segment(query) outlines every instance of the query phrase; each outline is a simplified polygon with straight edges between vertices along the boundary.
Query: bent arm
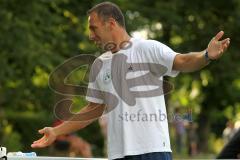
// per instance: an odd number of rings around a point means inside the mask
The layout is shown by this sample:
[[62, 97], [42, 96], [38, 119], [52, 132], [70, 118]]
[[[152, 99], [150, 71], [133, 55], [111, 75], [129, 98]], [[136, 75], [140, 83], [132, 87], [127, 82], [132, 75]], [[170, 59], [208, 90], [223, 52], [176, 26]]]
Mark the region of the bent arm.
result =
[[[85, 107], [75, 116], [68, 121], [66, 121], [58, 126], [54, 127], [55, 128], [50, 127], [46, 127], [40, 130], [39, 131], [40, 134], [43, 134], [42, 138], [39, 139], [35, 141], [31, 145], [32, 148], [41, 148], [46, 147], [50, 145], [56, 140], [57, 136], [67, 134], [83, 128], [85, 127], [95, 120], [101, 116], [105, 108], [105, 105], [102, 104], [90, 103]], [[84, 119], [85, 121], [76, 121], [78, 119], [73, 119], [77, 116], [84, 117]]]
[[206, 50], [199, 52], [193, 52], [186, 54], [180, 54], [176, 55], [176, 56], [173, 63], [173, 70], [175, 70], [183, 72], [192, 72], [200, 69], [204, 67], [209, 64], [210, 61], [206, 59], [205, 54]]
[[[215, 60], [221, 57], [224, 52], [229, 46], [230, 42], [230, 38], [225, 38], [227, 39], [220, 40], [225, 32], [221, 31], [209, 42], [207, 49], [203, 51], [199, 52], [192, 52], [188, 54], [180, 54], [176, 55], [173, 64], [173, 70], [175, 70], [183, 72], [192, 72], [200, 69], [206, 66], [210, 62], [209, 59], [211, 60]], [[205, 56], [206, 50], [208, 53], [207, 59]]]
[[80, 111], [80, 113], [87, 113], [93, 110], [96, 111], [97, 115], [101, 115], [93, 119], [87, 120], [89, 121], [71, 121], [71, 120], [63, 122], [62, 124], [53, 128], [54, 131], [57, 136], [67, 134], [76, 131], [85, 127], [90, 124], [95, 120], [101, 116], [105, 108], [105, 105], [103, 104], [99, 104], [90, 102], [89, 104]]

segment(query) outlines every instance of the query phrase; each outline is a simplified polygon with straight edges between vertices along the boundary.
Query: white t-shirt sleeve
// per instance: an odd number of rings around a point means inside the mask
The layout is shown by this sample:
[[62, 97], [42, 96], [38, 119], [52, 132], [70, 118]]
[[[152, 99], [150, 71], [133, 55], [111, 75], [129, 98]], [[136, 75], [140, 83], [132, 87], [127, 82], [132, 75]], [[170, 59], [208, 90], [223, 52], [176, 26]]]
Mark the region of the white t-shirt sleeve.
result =
[[95, 89], [97, 88], [95, 83], [89, 83], [86, 96], [86, 100], [89, 102], [97, 103], [99, 104], [103, 104], [103, 98], [99, 98], [102, 97], [103, 97], [100, 90], [99, 89]]
[[96, 59], [92, 65], [89, 76], [89, 82], [87, 90], [86, 99], [87, 101], [95, 103], [103, 104], [103, 95], [102, 93], [97, 79], [98, 79], [99, 74], [101, 69], [102, 63], [100, 59]]
[[172, 49], [167, 46], [166, 45], [154, 40], [150, 40], [153, 48], [152, 47], [151, 51], [157, 63], [159, 63], [163, 65], [167, 68], [167, 72], [163, 75], [171, 76], [172, 77], [176, 77], [178, 75], [179, 71], [176, 71], [171, 68], [173, 68], [173, 64], [175, 57], [178, 53], [174, 52]]

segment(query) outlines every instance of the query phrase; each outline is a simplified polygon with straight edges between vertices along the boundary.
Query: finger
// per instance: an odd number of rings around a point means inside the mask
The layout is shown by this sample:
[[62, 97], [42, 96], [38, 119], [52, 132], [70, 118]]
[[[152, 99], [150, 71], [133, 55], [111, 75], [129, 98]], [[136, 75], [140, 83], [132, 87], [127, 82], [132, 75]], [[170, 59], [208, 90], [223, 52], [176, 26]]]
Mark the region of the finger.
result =
[[229, 47], [230, 41], [228, 44], [227, 42], [224, 46], [224, 51]]
[[30, 146], [34, 147], [43, 147], [48, 146], [49, 142], [47, 138], [41, 138], [41, 139], [35, 142]]
[[47, 146], [47, 144], [45, 143], [39, 143], [35, 144], [32, 144], [31, 147], [34, 148], [42, 148]]
[[227, 48], [229, 46], [229, 42], [227, 42], [224, 44], [224, 48]]
[[36, 144], [31, 144], [31, 147], [34, 148], [38, 148], [38, 145]]
[[225, 32], [222, 31], [218, 32], [216, 36], [213, 38], [218, 41], [219, 40], [220, 40], [224, 33]]
[[31, 144], [31, 147], [34, 148], [38, 148], [44, 145], [42, 144], [44, 143], [35, 143]]
[[42, 140], [31, 144], [35, 146], [38, 145], [42, 145], [47, 143], [47, 142], [46, 138], [45, 141], [44, 139]]
[[220, 43], [224, 45], [225, 44], [230, 42], [230, 38], [227, 38], [225, 39], [219, 42], [222, 42]]
[[40, 134], [48, 134], [48, 130], [47, 127], [44, 128], [38, 131]]
[[226, 42], [222, 43], [224, 48], [228, 48], [229, 44], [230, 44], [230, 40], [227, 40], [229, 41], [224, 41]]
[[42, 134], [45, 132], [45, 128], [42, 129], [38, 131], [41, 135]]
[[38, 142], [42, 141], [43, 138], [40, 139], [33, 142], [34, 143], [40, 143]]
[[38, 140], [33, 142], [34, 143], [41, 143], [39, 142], [44, 141], [45, 137], [46, 136], [42, 137], [42, 138]]

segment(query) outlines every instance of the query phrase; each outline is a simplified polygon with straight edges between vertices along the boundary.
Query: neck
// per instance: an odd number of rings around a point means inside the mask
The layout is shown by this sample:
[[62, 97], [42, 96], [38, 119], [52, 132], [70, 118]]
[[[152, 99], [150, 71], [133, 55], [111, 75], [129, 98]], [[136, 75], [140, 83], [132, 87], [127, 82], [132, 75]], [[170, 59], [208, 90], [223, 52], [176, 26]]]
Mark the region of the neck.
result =
[[121, 31], [116, 32], [116, 35], [113, 35], [113, 41], [116, 45], [116, 47], [110, 51], [113, 53], [116, 53], [117, 52], [121, 49], [120, 46], [121, 43], [127, 41], [129, 41], [131, 37], [129, 36], [127, 32], [123, 29], [119, 30]]

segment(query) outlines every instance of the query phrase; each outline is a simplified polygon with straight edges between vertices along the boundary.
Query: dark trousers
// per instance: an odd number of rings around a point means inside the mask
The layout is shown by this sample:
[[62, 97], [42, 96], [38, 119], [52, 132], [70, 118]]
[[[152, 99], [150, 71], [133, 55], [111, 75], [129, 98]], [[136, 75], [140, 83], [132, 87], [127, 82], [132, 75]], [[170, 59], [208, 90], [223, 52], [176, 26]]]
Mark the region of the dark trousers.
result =
[[125, 156], [124, 158], [116, 159], [114, 160], [172, 160], [172, 156], [171, 152], [151, 152], [153, 153], [149, 153], [138, 155]]

